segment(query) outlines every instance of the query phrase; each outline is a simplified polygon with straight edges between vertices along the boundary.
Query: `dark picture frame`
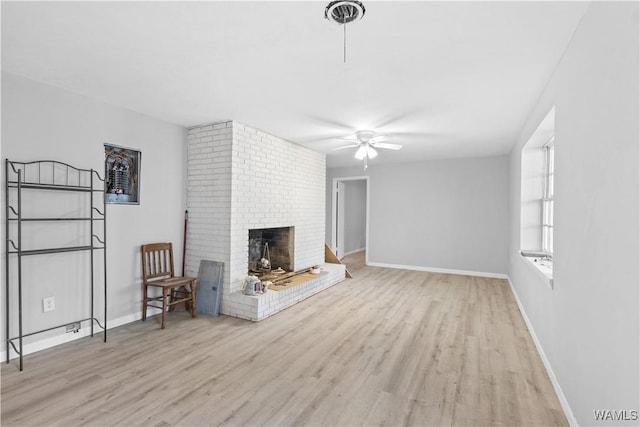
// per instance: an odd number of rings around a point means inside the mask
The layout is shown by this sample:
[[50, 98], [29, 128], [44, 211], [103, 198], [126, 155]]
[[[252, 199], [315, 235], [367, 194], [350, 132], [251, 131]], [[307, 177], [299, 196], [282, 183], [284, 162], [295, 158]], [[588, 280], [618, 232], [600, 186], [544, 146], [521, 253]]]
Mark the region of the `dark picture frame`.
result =
[[105, 143], [105, 202], [111, 204], [119, 204], [140, 205], [140, 179], [141, 151], [133, 149]]

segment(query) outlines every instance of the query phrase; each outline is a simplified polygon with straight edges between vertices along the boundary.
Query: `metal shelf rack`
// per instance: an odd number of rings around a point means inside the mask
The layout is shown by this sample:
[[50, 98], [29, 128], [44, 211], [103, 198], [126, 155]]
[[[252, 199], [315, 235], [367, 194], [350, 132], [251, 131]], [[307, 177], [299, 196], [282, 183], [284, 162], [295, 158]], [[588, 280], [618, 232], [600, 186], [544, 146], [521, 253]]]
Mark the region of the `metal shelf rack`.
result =
[[[19, 356], [20, 371], [23, 371], [23, 338], [71, 325], [89, 321], [91, 336], [94, 336], [94, 322], [103, 331], [104, 343], [107, 339], [107, 280], [106, 245], [106, 222], [105, 181], [95, 169], [80, 169], [64, 163], [50, 160], [27, 162], [18, 162], [5, 159], [5, 293], [6, 310], [5, 335], [6, 363], [10, 362], [10, 346]], [[90, 316], [63, 324], [25, 333], [23, 329], [23, 282], [22, 257], [78, 251], [90, 251]], [[88, 243], [76, 246], [29, 249], [23, 249], [23, 234], [22, 225], [26, 222], [51, 222], [56, 223], [61, 221], [67, 222], [82, 221], [89, 221], [89, 229]], [[27, 197], [28, 190], [60, 191], [88, 193], [87, 215], [71, 217], [26, 217], [23, 212], [23, 197]], [[94, 301], [96, 284], [94, 259], [95, 251], [102, 251], [104, 278], [103, 277], [104, 307], [102, 324], [95, 314]], [[17, 304], [18, 335], [11, 338], [11, 282], [10, 267], [15, 256], [17, 288]], [[100, 202], [96, 202], [95, 193], [101, 193]], [[97, 233], [102, 227], [102, 239]]]

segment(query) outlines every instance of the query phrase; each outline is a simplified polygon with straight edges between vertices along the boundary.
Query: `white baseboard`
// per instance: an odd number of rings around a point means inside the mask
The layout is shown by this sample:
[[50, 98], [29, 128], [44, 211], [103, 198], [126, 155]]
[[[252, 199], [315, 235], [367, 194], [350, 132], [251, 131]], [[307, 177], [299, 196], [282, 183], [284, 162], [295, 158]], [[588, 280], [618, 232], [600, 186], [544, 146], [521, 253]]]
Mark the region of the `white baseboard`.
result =
[[[87, 322], [87, 326], [83, 327], [76, 333], [65, 333], [50, 337], [26, 344], [23, 347], [24, 356], [43, 350], [83, 338], [87, 337], [91, 335], [90, 327]], [[121, 326], [141, 319], [141, 313], [135, 313], [111, 320], [108, 320], [107, 326], [107, 330]], [[9, 346], [11, 360], [18, 358], [18, 354]], [[94, 336], [99, 335], [104, 331], [102, 329], [94, 325]], [[0, 361], [6, 361], [6, 350], [0, 351]], [[160, 310], [155, 309], [149, 311], [148, 316], [160, 313]]]
[[530, 335], [541, 358], [561, 405], [566, 418], [571, 426], [578, 426], [577, 421], [566, 398], [548, 359], [531, 323], [521, 302], [510, 278], [507, 277], [508, 282], [517, 304], [527, 327]]
[[508, 275], [499, 273], [493, 273], [472, 271], [449, 269], [438, 268], [418, 266], [404, 265], [371, 262], [370, 262], [366, 265], [371, 266], [398, 269], [417, 271], [422, 271], [439, 273], [471, 276], [504, 279], [508, 279]]
[[341, 256], [343, 257], [357, 253], [364, 251], [367, 248], [362, 248], [356, 249], [345, 253]]

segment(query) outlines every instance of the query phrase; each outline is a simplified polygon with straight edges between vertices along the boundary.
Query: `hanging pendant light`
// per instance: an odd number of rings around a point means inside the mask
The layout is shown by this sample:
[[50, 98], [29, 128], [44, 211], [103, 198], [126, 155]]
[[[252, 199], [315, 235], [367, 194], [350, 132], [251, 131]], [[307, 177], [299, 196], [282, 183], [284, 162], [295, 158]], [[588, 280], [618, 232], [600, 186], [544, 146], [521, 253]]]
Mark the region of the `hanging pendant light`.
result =
[[365, 13], [365, 7], [360, 1], [354, 0], [337, 0], [329, 3], [325, 9], [325, 18], [335, 22], [343, 26], [343, 59], [346, 64], [346, 24], [350, 23], [357, 19], [361, 19]]

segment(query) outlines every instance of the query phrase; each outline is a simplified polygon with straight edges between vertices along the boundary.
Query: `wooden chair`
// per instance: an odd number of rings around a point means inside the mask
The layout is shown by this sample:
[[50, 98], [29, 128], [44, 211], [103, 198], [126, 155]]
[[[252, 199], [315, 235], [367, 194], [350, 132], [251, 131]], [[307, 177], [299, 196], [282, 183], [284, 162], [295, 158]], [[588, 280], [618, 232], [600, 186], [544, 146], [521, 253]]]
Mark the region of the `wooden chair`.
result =
[[[147, 307], [154, 307], [162, 310], [161, 328], [164, 329], [167, 309], [173, 310], [174, 306], [186, 302], [190, 309], [192, 317], [196, 317], [196, 277], [175, 277], [174, 270], [172, 243], [154, 243], [141, 246], [143, 283], [143, 295], [142, 320], [146, 320]], [[157, 297], [149, 297], [149, 287], [156, 287], [161, 289], [162, 295]], [[161, 301], [161, 307], [151, 303], [156, 301]]]

